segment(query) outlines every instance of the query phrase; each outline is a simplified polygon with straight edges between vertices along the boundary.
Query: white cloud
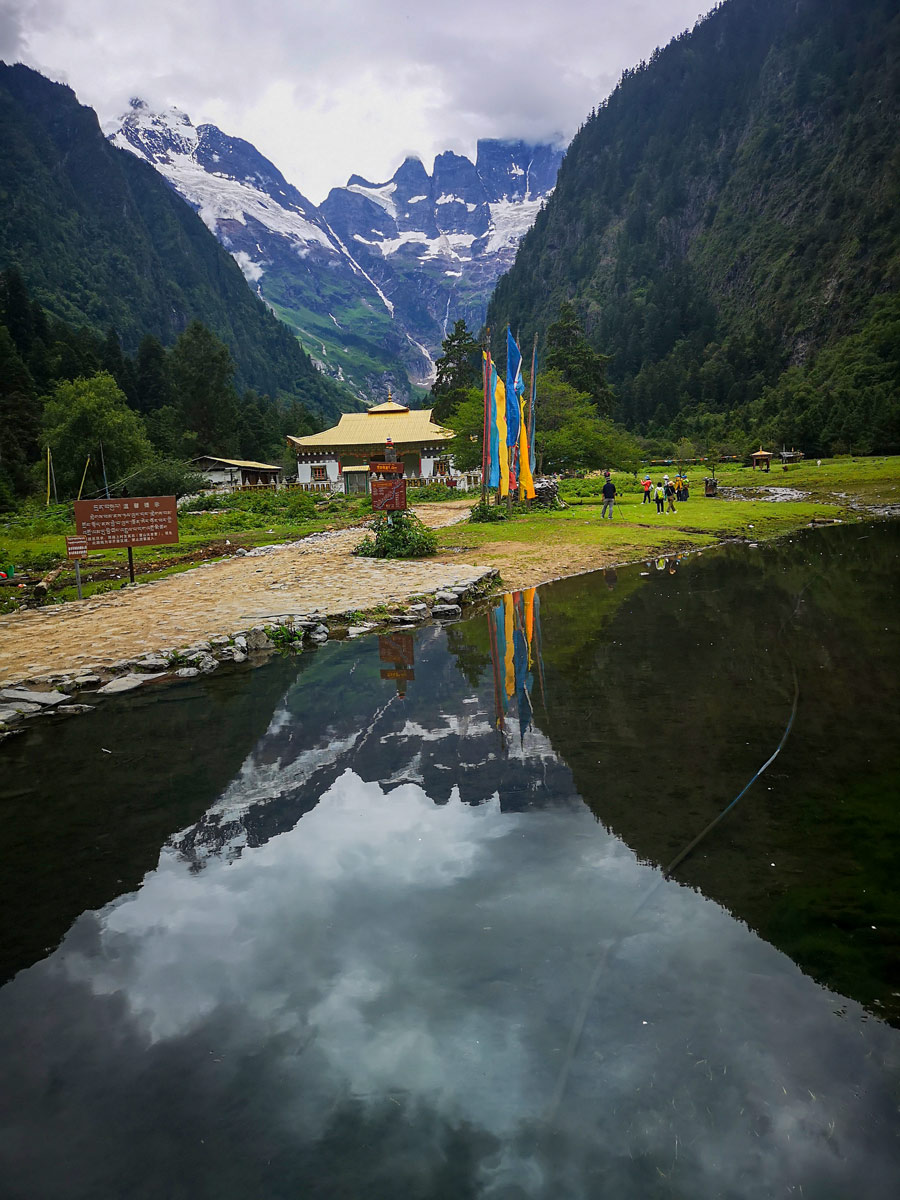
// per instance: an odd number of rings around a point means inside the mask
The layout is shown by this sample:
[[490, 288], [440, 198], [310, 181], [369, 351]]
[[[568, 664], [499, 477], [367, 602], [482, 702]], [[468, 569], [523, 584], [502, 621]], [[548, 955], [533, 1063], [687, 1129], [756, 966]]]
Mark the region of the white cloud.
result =
[[608, 93], [622, 71], [696, 19], [697, 0], [600, 0], [591, 6], [577, 0], [525, 5], [503, 0], [486, 7], [478, 0], [413, 5], [395, 0], [334, 0], [327, 5], [309, 0], [263, 0], [251, 7], [242, 0], [158, 0], [152, 5], [115, 0], [0, 0], [0, 49], [69, 84], [106, 119], [119, 115], [130, 96], [138, 93], [156, 105], [178, 104], [197, 122], [213, 121], [227, 132], [249, 139], [315, 201], [354, 171], [380, 181], [390, 176], [408, 152], [418, 153], [429, 166], [432, 154], [450, 148], [472, 153], [477, 137], [569, 138], [590, 109]]

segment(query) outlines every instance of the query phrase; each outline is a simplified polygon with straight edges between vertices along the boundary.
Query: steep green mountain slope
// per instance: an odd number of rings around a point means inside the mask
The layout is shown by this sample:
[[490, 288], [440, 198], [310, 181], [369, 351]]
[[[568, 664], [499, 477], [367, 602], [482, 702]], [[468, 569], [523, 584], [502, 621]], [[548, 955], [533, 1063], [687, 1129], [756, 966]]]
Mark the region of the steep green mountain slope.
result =
[[[564, 299], [574, 299], [594, 347], [612, 356], [609, 373], [618, 395], [618, 415], [635, 430], [668, 436], [805, 438], [810, 451], [862, 437], [886, 450], [899, 440], [896, 402], [889, 413], [869, 395], [896, 395], [900, 379], [900, 306], [895, 295], [900, 277], [900, 22], [897, 0], [730, 0], [622, 79], [612, 96], [579, 130], [560, 169], [556, 191], [521, 244], [515, 264], [496, 289], [488, 317], [495, 330], [510, 322], [525, 338], [546, 329]], [[821, 351], [845, 339], [868, 364], [867, 371], [844, 370], [840, 358], [819, 365]], [[829, 400], [800, 400], [808, 381], [821, 388], [825, 369]]]
[[274, 395], [289, 394], [325, 416], [354, 405], [349, 395], [319, 374], [290, 331], [252, 294], [238, 266], [190, 208], [149, 165], [107, 144], [93, 110], [79, 104], [72, 92], [25, 67], [0, 64], [0, 267], [19, 266], [35, 298], [48, 312], [72, 324], [116, 328], [126, 349], [133, 351], [147, 332], [170, 345], [194, 318], [203, 322], [226, 342], [237, 365], [238, 384]]

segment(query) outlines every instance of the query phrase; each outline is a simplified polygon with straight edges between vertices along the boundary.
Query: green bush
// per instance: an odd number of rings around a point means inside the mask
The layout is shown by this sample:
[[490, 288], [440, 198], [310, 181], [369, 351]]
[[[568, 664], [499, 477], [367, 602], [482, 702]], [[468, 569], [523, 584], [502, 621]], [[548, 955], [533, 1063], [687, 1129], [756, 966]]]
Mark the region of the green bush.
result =
[[488, 502], [480, 502], [472, 508], [468, 519], [472, 523], [486, 523], [502, 521], [508, 519], [508, 513], [505, 505], [492, 504]]
[[249, 512], [283, 521], [312, 520], [316, 515], [316, 505], [308, 493], [297, 491], [261, 489], [257, 491], [237, 491], [229, 493], [207, 493], [189, 502], [185, 507], [185, 511], [200, 512], [218, 509]]
[[152, 460], [142, 467], [127, 480], [128, 492], [134, 496], [153, 496], [174, 495], [178, 498], [202, 490], [206, 483], [205, 478], [182, 463], [175, 460], [158, 458]]
[[408, 490], [408, 499], [410, 503], [442, 501], [464, 498], [465, 493], [459, 493], [457, 488], [450, 487], [443, 483], [430, 483], [418, 488]]
[[352, 553], [365, 557], [400, 559], [423, 557], [435, 554], [437, 549], [437, 535], [411, 512], [397, 512], [382, 517], [376, 528], [374, 538], [368, 534]]

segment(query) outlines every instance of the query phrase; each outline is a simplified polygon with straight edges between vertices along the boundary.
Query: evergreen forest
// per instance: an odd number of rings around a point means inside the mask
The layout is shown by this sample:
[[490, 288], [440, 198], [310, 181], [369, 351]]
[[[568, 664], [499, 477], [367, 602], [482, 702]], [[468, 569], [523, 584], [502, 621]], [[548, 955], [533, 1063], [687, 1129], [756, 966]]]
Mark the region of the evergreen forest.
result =
[[562, 164], [556, 190], [521, 243], [515, 264], [495, 290], [488, 316], [497, 353], [508, 322], [527, 346], [570, 304], [593, 350], [604, 358], [612, 395], [611, 415], [650, 446], [695, 445], [698, 452], [744, 453], [757, 441], [800, 448], [808, 454], [900, 451], [900, 141], [900, 17], [896, 0], [729, 0], [624, 76], [615, 90], [580, 128]]
[[0, 269], [18, 267], [32, 296], [47, 315], [72, 329], [115, 330], [124, 352], [135, 356], [146, 335], [169, 348], [198, 320], [228, 348], [236, 386], [301, 404], [321, 417], [333, 418], [355, 405], [348, 393], [319, 373], [294, 336], [249, 287], [238, 266], [199, 217], [150, 165], [106, 141], [93, 110], [78, 103], [72, 91], [24, 66], [0, 64]]
[[0, 273], [0, 510], [14, 506], [16, 499], [45, 487], [45, 447], [51, 448], [54, 490], [60, 501], [100, 492], [107, 485], [127, 488], [131, 494], [181, 493], [192, 483], [182, 464], [193, 455], [208, 453], [279, 464], [286, 458], [285, 435], [315, 432], [322, 424], [296, 398], [275, 398], [236, 386], [237, 369], [228, 348], [199, 321], [192, 321], [168, 350], [153, 334], [144, 334], [132, 355], [125, 352], [114, 327], [102, 334], [86, 326], [75, 327], [48, 314], [29, 293], [21, 273], [15, 267]]

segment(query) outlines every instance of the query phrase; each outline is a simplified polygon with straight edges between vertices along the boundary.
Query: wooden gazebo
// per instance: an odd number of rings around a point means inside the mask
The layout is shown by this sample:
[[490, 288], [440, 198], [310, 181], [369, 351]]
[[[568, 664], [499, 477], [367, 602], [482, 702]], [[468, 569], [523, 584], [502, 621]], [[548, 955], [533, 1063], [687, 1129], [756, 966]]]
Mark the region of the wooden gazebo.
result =
[[759, 467], [767, 472], [770, 470], [771, 461], [774, 456], [773, 453], [765, 450], [760, 446], [759, 450], [751, 454], [751, 460], [753, 469]]

